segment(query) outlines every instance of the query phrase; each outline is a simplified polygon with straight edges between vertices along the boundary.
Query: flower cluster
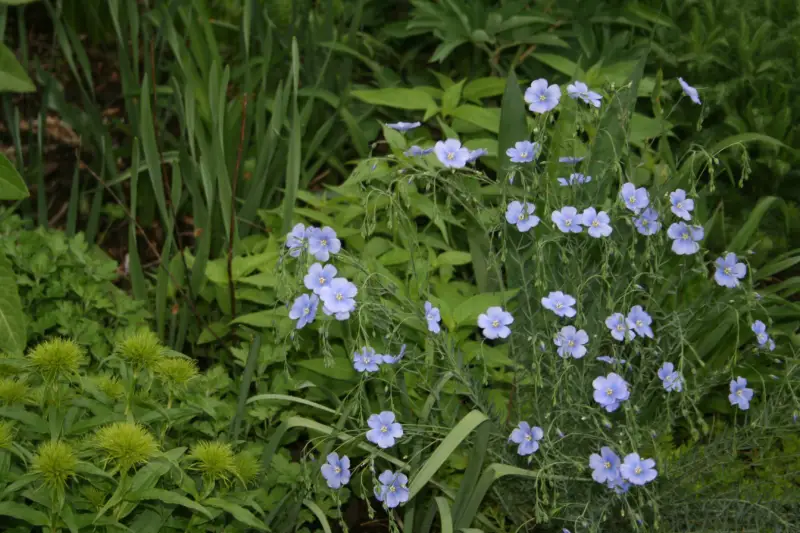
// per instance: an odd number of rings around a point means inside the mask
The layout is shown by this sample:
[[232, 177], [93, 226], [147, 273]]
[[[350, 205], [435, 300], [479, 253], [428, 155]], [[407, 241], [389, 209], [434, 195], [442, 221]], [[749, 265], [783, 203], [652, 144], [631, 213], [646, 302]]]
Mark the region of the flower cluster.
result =
[[360, 373], [370, 373], [377, 372], [382, 364], [394, 364], [403, 358], [406, 348], [405, 344], [401, 346], [399, 355], [389, 355], [377, 354], [373, 348], [365, 347], [353, 354], [353, 366], [356, 371]]
[[775, 348], [775, 343], [773, 339], [768, 335], [766, 329], [766, 325], [760, 320], [755, 320], [751, 325], [751, 329], [756, 335], [756, 339], [759, 347], [762, 348], [766, 347], [772, 352]]
[[609, 329], [613, 338], [619, 341], [630, 340], [634, 339], [637, 335], [642, 337], [655, 338], [651, 327], [652, 319], [648, 313], [639, 304], [631, 308], [627, 316], [625, 316], [620, 313], [615, 313], [605, 319], [605, 324]]
[[602, 447], [599, 454], [591, 454], [589, 461], [589, 466], [593, 470], [592, 477], [596, 482], [605, 484], [618, 493], [624, 493], [628, 491], [631, 484], [641, 486], [654, 480], [658, 473], [653, 459], [643, 459], [636, 453], [627, 454], [622, 462], [618, 456], [610, 447]]
[[328, 261], [330, 254], [335, 254], [339, 252], [341, 248], [341, 243], [333, 229], [327, 226], [321, 228], [317, 228], [312, 226], [306, 227], [300, 223], [295, 225], [287, 236], [285, 245], [289, 250], [289, 255], [293, 257], [299, 257], [303, 251], [307, 251], [319, 261]]

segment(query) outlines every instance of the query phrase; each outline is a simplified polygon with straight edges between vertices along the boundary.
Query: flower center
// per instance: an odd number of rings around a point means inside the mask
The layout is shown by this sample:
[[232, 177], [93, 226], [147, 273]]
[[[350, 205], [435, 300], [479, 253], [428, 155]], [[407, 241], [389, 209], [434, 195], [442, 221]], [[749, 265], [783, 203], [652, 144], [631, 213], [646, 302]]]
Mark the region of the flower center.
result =
[[613, 395], [613, 391], [614, 392], [612, 388], [607, 388], [606, 391], [607, 396], [609, 396]]
[[646, 228], [648, 224], [648, 221], [646, 219], [642, 219], [641, 221], [641, 225]]
[[637, 466], [634, 470], [634, 473], [638, 475], [642, 473], [642, 469], [641, 466]]
[[500, 324], [498, 320], [493, 320], [491, 324], [492, 324], [492, 326], [496, 328], [499, 327]]
[[310, 309], [309, 307], [305, 307], [303, 310], [303, 315], [308, 315], [310, 313]]
[[742, 395], [742, 391], [741, 390], [737, 390], [736, 393], [737, 396], [741, 396]]
[[542, 102], [547, 100], [547, 96], [544, 94], [540, 94], [539, 99]]
[[524, 221], [526, 218], [526, 214], [524, 213], [520, 213], [518, 216], [518, 220], [520, 221]]
[[621, 323], [617, 325], [616, 328], [619, 331], [623, 331], [624, 329], [623, 323], [622, 325]]
[[682, 204], [683, 203], [679, 202], [676, 204], [676, 208], [678, 209], [682, 209]]
[[396, 492], [396, 487], [393, 485], [389, 487], [389, 491], [393, 493]]
[[636, 326], [641, 327], [643, 324], [642, 320], [637, 320], [636, 322]]
[[343, 298], [343, 297], [342, 293], [337, 293], [335, 296], [335, 297], [337, 301], [341, 301]]
[[688, 233], [684, 233], [681, 235], [681, 239], [683, 240], [687, 240], [689, 239], [689, 235]]
[[568, 341], [568, 346], [570, 347], [574, 347], [575, 343], [573, 340], [569, 340], [571, 341]]
[[320, 242], [321, 246], [327, 246], [327, 241], [326, 239], [322, 239]]
[[567, 219], [567, 221], [566, 219], [564, 223], [565, 225], [565, 226], [569, 227], [571, 225], [572, 221], [571, 219]]
[[563, 306], [563, 304], [561, 303], [556, 303], [555, 306], [556, 309], [561, 309]]
[[527, 152], [521, 152], [520, 155], [521, 158], [527, 158], [528, 154]]
[[611, 463], [609, 461], [605, 461], [604, 463], [604, 467], [607, 469], [610, 469], [611, 467]]
[[322, 277], [321, 276], [318, 280], [318, 281], [320, 285], [324, 285], [326, 281], [326, 278]]
[[762, 333], [757, 335], [758, 340], [763, 343], [766, 339], [766, 338], [765, 334]]
[[387, 426], [383, 425], [385, 426], [381, 426], [380, 431], [383, 433], [389, 432]]
[[628, 200], [628, 203], [633, 204], [635, 204], [636, 201], [635, 196], [630, 196]]
[[455, 154], [451, 152], [447, 154], [446, 158], [451, 161], [455, 158]]
[[598, 227], [599, 226], [599, 222], [596, 220], [594, 220], [591, 225], [594, 227]]
[[341, 472], [341, 468], [337, 466], [338, 467], [334, 467], [334, 472], [338, 474]]
[[723, 269], [724, 274], [729, 275], [731, 274], [731, 269], [728, 267], [727, 267]]

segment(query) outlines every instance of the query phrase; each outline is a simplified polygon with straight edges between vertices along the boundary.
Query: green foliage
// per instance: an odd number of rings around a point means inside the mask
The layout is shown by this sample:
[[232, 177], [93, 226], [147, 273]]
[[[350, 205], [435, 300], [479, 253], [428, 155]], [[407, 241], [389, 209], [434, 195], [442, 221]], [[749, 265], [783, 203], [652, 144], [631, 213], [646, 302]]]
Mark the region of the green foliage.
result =
[[[116, 334], [144, 324], [149, 315], [145, 308], [145, 302], [137, 302], [114, 284], [118, 277], [118, 265], [97, 248], [88, 245], [81, 234], [69, 239], [63, 233], [42, 229], [28, 230], [18, 217], [7, 215], [0, 223], [2, 253], [12, 265], [3, 282], [18, 289], [21, 306], [18, 319], [10, 330], [16, 340], [13, 346], [7, 343], [2, 347], [13, 353], [20, 353], [29, 342], [37, 342], [48, 336], [59, 335], [73, 339], [98, 357], [109, 356]], [[7, 291], [0, 300], [5, 301], [14, 291]]]

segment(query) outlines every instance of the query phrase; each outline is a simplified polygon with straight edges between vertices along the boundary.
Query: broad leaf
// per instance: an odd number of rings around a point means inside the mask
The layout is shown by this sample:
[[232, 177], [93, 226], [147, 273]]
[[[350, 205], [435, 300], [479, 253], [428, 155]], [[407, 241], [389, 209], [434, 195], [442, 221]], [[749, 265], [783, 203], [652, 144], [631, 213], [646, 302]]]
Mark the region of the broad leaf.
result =
[[29, 193], [24, 181], [13, 165], [4, 155], [0, 153], [0, 200], [20, 200], [28, 197]]

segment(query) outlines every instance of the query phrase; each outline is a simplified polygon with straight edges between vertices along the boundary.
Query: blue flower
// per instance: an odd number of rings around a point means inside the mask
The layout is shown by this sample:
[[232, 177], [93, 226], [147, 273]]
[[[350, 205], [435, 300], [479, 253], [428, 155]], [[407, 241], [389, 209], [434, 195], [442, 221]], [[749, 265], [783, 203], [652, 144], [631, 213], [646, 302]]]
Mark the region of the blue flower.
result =
[[622, 377], [615, 373], [609, 373], [606, 377], [598, 376], [592, 383], [594, 390], [593, 396], [596, 402], [606, 409], [607, 412], [612, 412], [618, 409], [622, 402], [628, 399], [630, 395], [627, 382]]
[[525, 163], [532, 162], [539, 154], [541, 148], [539, 143], [531, 142], [526, 140], [515, 143], [515, 146], [507, 149], [506, 154], [513, 163]]
[[506, 338], [510, 335], [511, 331], [508, 325], [512, 324], [514, 320], [512, 315], [508, 312], [504, 311], [502, 307], [495, 306], [487, 308], [486, 313], [479, 315], [477, 323], [479, 327], [483, 329], [482, 334], [489, 339]]
[[397, 356], [389, 355], [383, 355], [382, 358], [384, 363], [389, 364], [394, 364], [401, 360], [404, 357], [406, 349], [406, 344], [403, 344], [401, 347], [399, 352]]
[[698, 242], [704, 238], [704, 229], [700, 226], [688, 226], [683, 222], [678, 222], [670, 225], [667, 232], [668, 236], [673, 239], [672, 248], [673, 252], [679, 255], [690, 255], [696, 253], [700, 247]]
[[542, 298], [541, 302], [544, 308], [550, 310], [560, 317], [574, 317], [576, 313], [575, 309], [572, 307], [576, 302], [575, 298], [560, 291], [548, 293], [548, 297]]
[[669, 392], [673, 391], [682, 392], [683, 388], [683, 380], [681, 374], [674, 370], [674, 365], [670, 362], [665, 362], [660, 368], [657, 373], [662, 382], [664, 389]]
[[608, 237], [613, 230], [609, 224], [610, 218], [606, 212], [602, 211], [598, 212], [592, 207], [585, 209], [581, 215], [581, 224], [586, 227], [589, 235], [594, 238]]
[[352, 355], [354, 356], [353, 363], [355, 370], [361, 373], [367, 373], [376, 372], [379, 370], [379, 366], [383, 361], [383, 356], [377, 354], [373, 348], [363, 347], [360, 352], [356, 352]]
[[647, 190], [644, 188], [636, 188], [631, 182], [623, 184], [620, 190], [620, 197], [625, 205], [625, 207], [635, 214], [639, 214], [640, 211], [649, 205], [649, 196]]
[[303, 224], [299, 223], [293, 227], [291, 231], [287, 234], [285, 246], [289, 249], [289, 255], [293, 257], [298, 257], [307, 246], [308, 240], [308, 231], [312, 230], [312, 227], [306, 228]]
[[626, 480], [635, 485], [643, 485], [655, 479], [658, 473], [655, 469], [655, 461], [652, 459], [641, 459], [637, 452], [626, 455], [620, 468], [621, 477]]
[[404, 122], [390, 123], [384, 124], [390, 128], [401, 132], [405, 132], [418, 127], [421, 125], [421, 122]]
[[620, 468], [620, 458], [608, 447], [602, 447], [599, 454], [591, 454], [589, 461], [589, 466], [593, 469], [592, 478], [599, 483], [606, 483], [614, 480], [620, 477], [619, 466]]
[[682, 189], [677, 189], [670, 193], [670, 197], [671, 211], [678, 217], [686, 221], [690, 221], [692, 216], [690, 212], [694, 210], [694, 200], [686, 198], [686, 192]]
[[395, 415], [390, 411], [384, 411], [379, 414], [374, 414], [369, 417], [368, 421], [368, 425], [371, 429], [366, 433], [366, 439], [383, 449], [390, 448], [395, 444], [396, 440], [403, 436], [403, 430], [401, 424], [395, 422]]
[[327, 457], [327, 463], [321, 467], [321, 472], [328, 485], [332, 489], [338, 489], [347, 484], [350, 479], [350, 461], [348, 457], [344, 456], [340, 459], [337, 453], [330, 453]]
[[652, 235], [658, 232], [661, 226], [658, 213], [651, 207], [647, 207], [641, 215], [634, 219], [634, 224], [638, 232], [643, 235]]
[[546, 79], [541, 78], [536, 80], [531, 83], [530, 87], [526, 89], [524, 96], [525, 102], [529, 104], [529, 110], [535, 113], [544, 113], [553, 109], [558, 105], [561, 95], [561, 91], [559, 86], [555, 84], [549, 85]]
[[319, 261], [327, 261], [331, 253], [335, 254], [339, 252], [341, 248], [341, 241], [337, 238], [335, 230], [327, 226], [321, 229], [317, 228], [311, 228], [308, 237], [309, 252]]
[[346, 320], [351, 312], [355, 309], [355, 302], [354, 298], [357, 294], [357, 289], [355, 285], [344, 278], [336, 278], [331, 281], [329, 286], [323, 287], [320, 291], [320, 298], [323, 303], [323, 311], [327, 315], [335, 315], [336, 320]]
[[319, 299], [317, 295], [313, 295], [303, 294], [297, 298], [292, 305], [289, 315], [290, 319], [297, 320], [296, 329], [301, 329], [306, 325], [314, 321], [316, 316]]
[[425, 318], [427, 322], [427, 326], [429, 331], [433, 333], [439, 333], [441, 329], [439, 323], [441, 321], [440, 310], [432, 305], [428, 300], [424, 305], [425, 313]]
[[763, 348], [766, 344], [770, 351], [774, 350], [775, 346], [774, 342], [766, 332], [766, 326], [761, 320], [757, 320], [751, 324], [751, 329], [756, 335], [757, 340], [759, 347]]
[[582, 218], [578, 213], [576, 208], [571, 206], [565, 206], [559, 211], [553, 211], [551, 215], [551, 219], [562, 232], [567, 233], [580, 233], [583, 229], [581, 225]]
[[459, 141], [455, 139], [448, 139], [445, 141], [438, 141], [434, 147], [434, 151], [438, 159], [445, 167], [452, 168], [463, 168], [469, 162], [470, 152], [467, 148], [463, 147]]
[[734, 288], [739, 286], [739, 280], [745, 277], [747, 270], [745, 264], [737, 261], [737, 257], [735, 253], [727, 253], [725, 256], [717, 258], [715, 262], [716, 270], [714, 277], [718, 285], [730, 288]]
[[693, 102], [698, 105], [702, 103], [699, 97], [698, 91], [683, 80], [683, 78], [679, 77], [678, 80], [684, 92], [691, 100]]
[[748, 410], [750, 405], [750, 400], [752, 399], [754, 391], [750, 388], [747, 388], [747, 380], [742, 377], [737, 377], [737, 379], [730, 382], [730, 393], [728, 398], [732, 406], [737, 406], [743, 410]]
[[588, 87], [584, 82], [576, 81], [572, 84], [568, 85], [567, 92], [570, 97], [574, 99], [580, 99], [586, 103], [598, 108], [601, 106], [602, 95], [593, 91], [590, 91]]
[[535, 205], [531, 203], [522, 203], [518, 201], [513, 201], [508, 204], [505, 216], [508, 223], [516, 225], [517, 229], [521, 232], [526, 232], [538, 225], [540, 219], [533, 214], [535, 211]]
[[469, 151], [467, 160], [467, 164], [475, 161], [480, 157], [484, 156], [488, 154], [488, 149], [480, 148], [475, 150]]
[[606, 356], [598, 356], [596, 359], [600, 361], [604, 362], [608, 364], [625, 364], [626, 360], [622, 359], [618, 359], [614, 357]]
[[609, 329], [613, 338], [619, 341], [630, 340], [634, 339], [636, 335], [634, 331], [634, 325], [620, 313], [615, 313], [606, 318], [605, 323]]
[[414, 145], [404, 152], [404, 155], [409, 156], [422, 156], [430, 154], [434, 151], [434, 147], [426, 148], [424, 149], [418, 146]]
[[322, 265], [319, 263], [314, 263], [309, 269], [308, 273], [304, 278], [304, 282], [305, 286], [316, 294], [319, 295], [323, 287], [329, 286], [331, 281], [335, 278], [337, 271], [336, 267], [332, 265]]
[[606, 485], [611, 489], [613, 489], [615, 493], [619, 495], [624, 494], [628, 492], [630, 488], [630, 483], [620, 477], [609, 481]]
[[559, 162], [562, 163], [574, 165], [580, 163], [584, 158], [585, 157], [570, 156], [566, 156], [564, 157], [559, 157]]
[[409, 496], [409, 492], [407, 487], [408, 479], [406, 475], [399, 472], [396, 473], [386, 469], [379, 477], [380, 487], [375, 487], [375, 495], [378, 500], [382, 502], [389, 508], [396, 508], [402, 503], [408, 502]]
[[554, 340], [555, 345], [559, 347], [557, 351], [560, 357], [565, 358], [570, 356], [576, 359], [580, 359], [586, 354], [587, 350], [585, 346], [589, 340], [588, 334], [583, 330], [577, 330], [572, 326], [564, 326]]
[[638, 305], [632, 307], [626, 319], [638, 336], [654, 338], [653, 332], [650, 326], [652, 319], [648, 313], [643, 310], [642, 306]]
[[543, 431], [540, 427], [536, 426], [531, 427], [527, 422], [524, 421], [519, 423], [518, 427], [513, 430], [509, 438], [509, 442], [515, 443], [519, 445], [517, 451], [518, 455], [523, 456], [531, 455], [539, 449], [539, 442], [543, 437]]
[[592, 176], [586, 176], [581, 173], [572, 173], [569, 178], [558, 177], [557, 179], [558, 183], [562, 186], [569, 186], [571, 185], [588, 183], [592, 181]]

